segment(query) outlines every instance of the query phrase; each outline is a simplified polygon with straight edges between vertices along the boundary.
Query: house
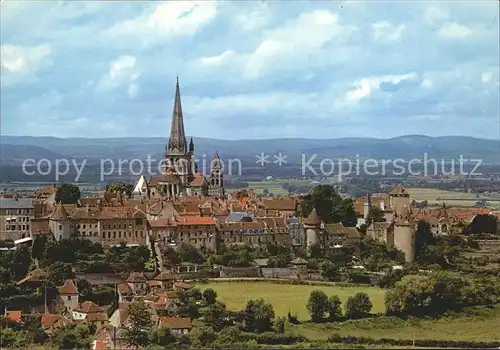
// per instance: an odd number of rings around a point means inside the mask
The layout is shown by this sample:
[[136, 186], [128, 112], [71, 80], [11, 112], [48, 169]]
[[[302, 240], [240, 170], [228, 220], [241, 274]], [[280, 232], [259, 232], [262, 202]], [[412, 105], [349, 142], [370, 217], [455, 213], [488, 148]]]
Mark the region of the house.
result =
[[80, 321], [84, 323], [88, 323], [92, 324], [96, 326], [100, 326], [108, 323], [108, 318], [107, 313], [96, 304], [91, 301], [84, 301], [79, 307], [74, 309], [72, 313], [72, 317], [74, 321]]
[[41, 320], [41, 324], [46, 333], [51, 334], [54, 330], [62, 328], [72, 324], [71, 320], [59, 314], [43, 314]]
[[291, 263], [294, 267], [298, 268], [300, 272], [305, 272], [307, 271], [307, 267], [308, 261], [300, 257], [297, 257], [297, 258], [291, 261]]
[[154, 281], [160, 282], [160, 284], [161, 288], [166, 289], [171, 289], [175, 280], [175, 276], [170, 272], [166, 271], [164, 271], [160, 273], [155, 277], [154, 276]]
[[170, 328], [172, 335], [176, 336], [187, 335], [192, 328], [191, 319], [186, 317], [165, 317], [163, 316], [158, 318], [158, 326], [163, 327]]
[[126, 281], [133, 293], [137, 295], [145, 295], [147, 291], [147, 279], [144, 275], [143, 273], [137, 272], [132, 272], [129, 276]]
[[133, 298], [134, 294], [134, 293], [132, 289], [127, 282], [122, 282], [117, 285], [117, 291], [119, 298], [119, 302], [129, 301]]
[[195, 286], [194, 285], [180, 281], [173, 283], [173, 287], [178, 290], [182, 290], [186, 291], [191, 289]]

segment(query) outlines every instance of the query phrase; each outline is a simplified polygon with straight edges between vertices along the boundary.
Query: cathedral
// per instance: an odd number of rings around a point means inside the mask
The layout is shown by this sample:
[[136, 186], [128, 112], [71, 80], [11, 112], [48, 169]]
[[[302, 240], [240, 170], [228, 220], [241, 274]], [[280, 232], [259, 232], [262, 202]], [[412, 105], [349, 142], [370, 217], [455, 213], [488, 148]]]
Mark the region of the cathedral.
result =
[[223, 176], [223, 165], [218, 153], [216, 152], [210, 164], [210, 174], [206, 175], [198, 172], [197, 165], [195, 159], [193, 138], [191, 137], [188, 145], [185, 134], [179, 82], [177, 77], [175, 91], [173, 111], [170, 134], [165, 150], [161, 174], [151, 176], [148, 180], [143, 174], [136, 185], [134, 191], [135, 195], [145, 195], [149, 198], [172, 198], [184, 196], [194, 196], [207, 195], [220, 198], [224, 197]]

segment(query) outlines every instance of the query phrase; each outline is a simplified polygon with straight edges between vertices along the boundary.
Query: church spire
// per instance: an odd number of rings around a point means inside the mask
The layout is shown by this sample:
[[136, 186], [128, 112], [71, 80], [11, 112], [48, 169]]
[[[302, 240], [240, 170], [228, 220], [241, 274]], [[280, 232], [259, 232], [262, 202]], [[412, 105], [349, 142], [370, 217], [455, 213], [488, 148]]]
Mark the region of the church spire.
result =
[[170, 135], [167, 149], [167, 153], [172, 154], [185, 154], [187, 150], [186, 140], [183, 121], [183, 116], [182, 109], [178, 76], [177, 75], [174, 103], [172, 119]]

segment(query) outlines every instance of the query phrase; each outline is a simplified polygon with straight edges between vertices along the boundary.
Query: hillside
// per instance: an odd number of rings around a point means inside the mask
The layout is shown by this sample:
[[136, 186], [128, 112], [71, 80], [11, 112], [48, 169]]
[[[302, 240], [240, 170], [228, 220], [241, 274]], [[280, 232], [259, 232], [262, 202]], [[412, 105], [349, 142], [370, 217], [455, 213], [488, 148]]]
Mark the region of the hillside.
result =
[[[434, 137], [415, 135], [409, 135], [388, 139], [364, 138], [311, 139], [285, 138], [281, 139], [245, 140], [223, 140], [194, 137], [196, 155], [201, 160], [204, 154], [207, 160], [211, 158], [216, 149], [223, 158], [239, 158], [243, 161], [255, 161], [255, 156], [261, 152], [272, 155], [282, 152], [288, 156], [289, 163], [300, 163], [303, 153], [308, 157], [317, 154], [319, 158], [327, 157], [332, 158], [346, 157], [353, 158], [395, 159], [400, 158], [407, 160], [414, 158], [423, 159], [424, 153], [433, 158], [446, 160], [457, 159], [462, 155], [464, 159], [482, 159], [487, 163], [500, 164], [500, 154], [499, 141], [456, 136]], [[70, 138], [11, 136], [2, 136], [2, 161], [8, 164], [19, 163], [32, 152], [31, 158], [49, 158], [59, 155], [71, 158], [79, 158], [100, 159], [104, 158], [121, 159], [146, 158], [148, 154], [157, 159], [163, 155], [167, 138], [139, 138], [135, 137], [119, 138]]]

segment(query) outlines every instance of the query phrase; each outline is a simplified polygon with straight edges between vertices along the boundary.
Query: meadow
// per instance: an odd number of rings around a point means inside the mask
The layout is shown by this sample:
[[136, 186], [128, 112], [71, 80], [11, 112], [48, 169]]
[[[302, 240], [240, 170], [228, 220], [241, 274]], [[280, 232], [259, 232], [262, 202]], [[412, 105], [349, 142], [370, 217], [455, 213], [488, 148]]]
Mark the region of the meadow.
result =
[[291, 326], [291, 331], [316, 340], [327, 340], [329, 335], [337, 333], [342, 336], [349, 336], [364, 337], [376, 339], [384, 338], [401, 339], [427, 339], [461, 341], [500, 341], [500, 306], [493, 309], [483, 308], [474, 308], [463, 314], [452, 315], [436, 319], [429, 318], [404, 320], [394, 317], [388, 317], [384, 316], [358, 320], [353, 320], [340, 323], [327, 323], [323, 324], [305, 323], [295, 326]]
[[354, 287], [332, 286], [317, 286], [277, 284], [266, 282], [217, 282], [201, 285], [199, 289], [211, 288], [217, 292], [218, 296], [218, 300], [225, 303], [230, 310], [239, 311], [245, 308], [247, 301], [262, 298], [273, 305], [276, 316], [286, 316], [290, 310], [291, 315], [296, 315], [298, 319], [304, 321], [309, 319], [309, 315], [306, 307], [311, 291], [316, 290], [322, 290], [329, 296], [337, 294], [343, 303], [350, 296], [354, 295], [358, 292], [364, 292], [368, 294], [372, 302], [373, 306], [372, 312], [376, 313], [385, 311], [384, 301], [386, 291], [378, 287], [358, 286]]
[[442, 205], [444, 201], [447, 205], [457, 207], [474, 207], [476, 202], [477, 201], [483, 199], [490, 203], [495, 207], [500, 207], [500, 196], [487, 196], [481, 195], [477, 199], [476, 194], [472, 193], [445, 190], [429, 188], [407, 188], [412, 200], [419, 201], [423, 201], [427, 200], [430, 206]]

